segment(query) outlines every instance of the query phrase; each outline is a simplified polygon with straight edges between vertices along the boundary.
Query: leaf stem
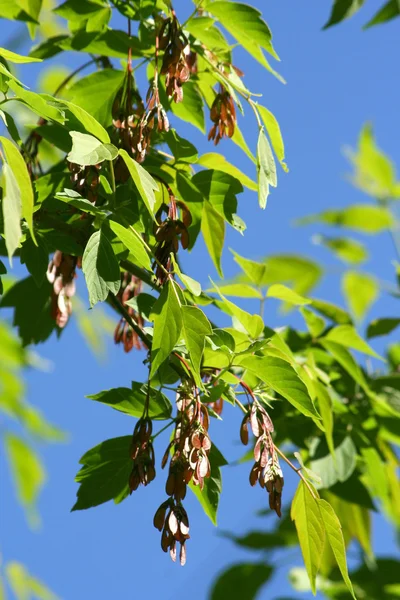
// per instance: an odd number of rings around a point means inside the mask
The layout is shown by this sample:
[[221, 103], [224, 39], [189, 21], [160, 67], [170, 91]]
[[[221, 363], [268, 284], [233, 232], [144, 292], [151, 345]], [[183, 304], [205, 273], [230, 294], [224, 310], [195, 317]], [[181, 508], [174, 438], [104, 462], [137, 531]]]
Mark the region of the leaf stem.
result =
[[83, 70], [94, 63], [97, 63], [98, 59], [99, 58], [93, 58], [76, 69], [65, 78], [59, 85], [54, 93], [54, 96], [57, 96], [70, 81], [70, 80]]
[[111, 160], [107, 162], [109, 163], [109, 165], [111, 181], [111, 186], [113, 194], [115, 195], [116, 191], [116, 185], [114, 168], [113, 161]]
[[162, 433], [173, 424], [176, 420], [175, 418], [172, 418], [164, 427], [155, 434], [152, 437], [152, 441], [153, 441]]
[[150, 247], [148, 245], [139, 233], [130, 225], [130, 229], [135, 235], [143, 245], [148, 253], [154, 260], [158, 266], [162, 269], [165, 274], [169, 277], [170, 273], [162, 264], [157, 258]]
[[295, 466], [278, 447], [274, 444], [274, 449], [285, 462], [294, 470], [304, 483], [309, 491], [311, 495], [315, 500], [317, 499], [314, 492], [308, 482], [304, 476], [301, 471], [301, 467], [297, 468]]

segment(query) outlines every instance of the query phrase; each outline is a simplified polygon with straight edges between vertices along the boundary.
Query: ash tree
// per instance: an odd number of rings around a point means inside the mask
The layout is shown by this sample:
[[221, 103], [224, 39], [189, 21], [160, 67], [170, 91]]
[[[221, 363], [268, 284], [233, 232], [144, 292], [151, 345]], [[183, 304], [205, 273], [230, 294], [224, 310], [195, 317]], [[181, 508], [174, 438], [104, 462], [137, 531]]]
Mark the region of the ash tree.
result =
[[[21, 500], [33, 521], [35, 501], [44, 481], [44, 469], [30, 436], [51, 443], [64, 435], [23, 398], [22, 368], [32, 363], [32, 347], [57, 334], [60, 345], [71, 318], [77, 318], [84, 333], [96, 345], [98, 331], [109, 317], [96, 309], [93, 322], [86, 310], [105, 302], [114, 316], [114, 339], [121, 352], [134, 352], [147, 368], [145, 381], [121, 381], [118, 388], [99, 391], [88, 399], [128, 415], [120, 437], [100, 441], [96, 447], [82, 450], [74, 511], [92, 508], [109, 501], [126, 502], [157, 477], [165, 478], [165, 494], [158, 501], [153, 524], [160, 532], [161, 549], [183, 565], [187, 559], [191, 524], [184, 504], [187, 493], [194, 493], [208, 518], [215, 523], [222, 486], [222, 469], [228, 462], [213, 441], [213, 430], [225, 427], [221, 415], [227, 402], [243, 415], [239, 430], [224, 433], [241, 440], [249, 467], [249, 483], [277, 516], [276, 530], [231, 537], [235, 543], [253, 550], [269, 551], [300, 545], [305, 567], [292, 573], [293, 586], [322, 591], [328, 598], [392, 598], [399, 594], [396, 561], [378, 561], [375, 576], [368, 569], [373, 556], [370, 534], [370, 511], [381, 510], [396, 528], [400, 523], [400, 489], [397, 476], [400, 412], [400, 344], [388, 345], [383, 358], [373, 348], [375, 338], [392, 333], [400, 324], [397, 314], [366, 322], [367, 311], [383, 292], [399, 297], [399, 265], [395, 262], [390, 290], [384, 291], [377, 275], [359, 269], [368, 256], [366, 245], [351, 237], [349, 230], [393, 236], [400, 261], [398, 225], [392, 206], [400, 197], [400, 187], [392, 162], [377, 146], [370, 125], [364, 127], [351, 157], [354, 183], [368, 195], [367, 202], [309, 216], [302, 224], [328, 223], [334, 232], [317, 240], [344, 263], [341, 282], [347, 309], [315, 297], [313, 290], [324, 274], [323, 266], [302, 255], [271, 255], [260, 261], [233, 252], [239, 274], [228, 282], [223, 276], [222, 257], [227, 226], [242, 234], [246, 227], [237, 212], [244, 186], [253, 191], [262, 212], [270, 193], [287, 170], [279, 122], [257, 94], [247, 89], [240, 65], [234, 61], [237, 46], [250, 54], [260, 74], [284, 80], [274, 67], [278, 58], [265, 17], [250, 5], [222, 0], [194, 2], [192, 14], [184, 21], [168, 0], [66, 0], [45, 18], [63, 20], [64, 30], [38, 39], [27, 56], [0, 47], [1, 118], [6, 132], [1, 138], [0, 307], [12, 310], [12, 323], [0, 321], [0, 409], [6, 417], [3, 439]], [[211, 597], [253, 598], [272, 573], [274, 565], [260, 560], [232, 566], [215, 581]], [[18, 66], [49, 59], [71, 50], [82, 53], [82, 65], [57, 84], [52, 95], [26, 88]], [[20, 563], [8, 562], [4, 572], [17, 597], [49, 597], [50, 591]], [[216, 270], [207, 289], [181, 267], [183, 257], [202, 238]], [[0, 7], [0, 18], [24, 21], [32, 38], [41, 33], [41, 3], [13, 3]], [[280, 300], [284, 311], [299, 311], [304, 326], [277, 330], [263, 316], [263, 304], [268, 297]], [[232, 141], [254, 162], [252, 179], [224, 157], [224, 146]], [[335, 1], [327, 27], [349, 17], [364, 3]], [[355, 539], [367, 560], [349, 575], [345, 548]], [[201, 156], [187, 136], [189, 122], [207, 136], [212, 149]], [[240, 112], [258, 136], [256, 148], [249, 148], [237, 122]], [[295, 497], [285, 495], [284, 472], [291, 469], [299, 476]], [[369, 25], [396, 17], [397, 3], [388, 2]], [[218, 326], [218, 317], [210, 321], [210, 308], [231, 317], [231, 327]], [[87, 296], [83, 301], [76, 296], [76, 278], [86, 281]], [[260, 303], [254, 314], [240, 307], [243, 297]], [[112, 29], [109, 24], [112, 14], [119, 13], [126, 29]], [[22, 435], [7, 430], [8, 418], [21, 421]], [[13, 262], [22, 263], [27, 275], [17, 280], [13, 275]], [[28, 132], [14, 107], [29, 112]], [[164, 453], [156, 454], [153, 441], [163, 439]]]

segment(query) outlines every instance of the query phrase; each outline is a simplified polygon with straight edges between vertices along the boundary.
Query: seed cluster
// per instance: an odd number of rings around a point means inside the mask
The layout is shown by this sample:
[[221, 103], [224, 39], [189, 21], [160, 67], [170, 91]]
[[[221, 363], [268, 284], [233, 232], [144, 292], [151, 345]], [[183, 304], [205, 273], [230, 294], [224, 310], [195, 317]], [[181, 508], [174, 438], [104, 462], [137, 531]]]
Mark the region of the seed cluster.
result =
[[[211, 470], [209, 455], [211, 448], [211, 441], [208, 433], [209, 423], [208, 411], [205, 405], [201, 403], [196, 388], [193, 388], [189, 382], [183, 382], [178, 392], [177, 405], [178, 410], [174, 436], [167, 448], [162, 461], [162, 467], [165, 467], [171, 454], [168, 477], [166, 483], [166, 492], [170, 499], [163, 503], [157, 511], [154, 520], [154, 524], [162, 533], [161, 546], [166, 553], [169, 549], [172, 560], [176, 561], [176, 542], [181, 543], [180, 558], [181, 564], [185, 564], [186, 558], [185, 542], [189, 537], [189, 523], [187, 515], [182, 503], [186, 495], [187, 485], [191, 482], [202, 490], [204, 486], [204, 479], [210, 476]], [[169, 507], [169, 514], [165, 513]]]
[[274, 430], [273, 424], [268, 414], [263, 406], [255, 399], [254, 399], [249, 412], [244, 417], [241, 425], [240, 434], [241, 440], [243, 444], [247, 445], [249, 440], [248, 424], [250, 424], [251, 429], [256, 439], [254, 450], [254, 456], [255, 462], [251, 470], [249, 479], [252, 487], [258, 482], [262, 488], [265, 488], [269, 495], [269, 506], [273, 510], [281, 517], [281, 500], [284, 481], [279, 462], [272, 439], [271, 434]]
[[51, 311], [52, 317], [56, 322], [57, 326], [61, 328], [65, 327], [72, 312], [72, 305], [71, 298], [75, 295], [76, 289], [75, 281], [76, 275], [76, 269], [78, 261], [76, 257], [63, 253], [59, 250], [57, 250], [50, 262], [46, 273], [48, 281], [52, 284], [51, 301]]
[[[138, 296], [142, 290], [142, 280], [125, 271], [121, 276], [121, 287], [117, 295], [118, 298], [134, 322], [142, 329], [144, 325], [144, 321], [142, 315], [131, 306], [126, 303], [130, 300]], [[114, 334], [114, 340], [116, 344], [122, 343], [126, 354], [134, 348], [138, 350], [146, 348], [135, 331], [123, 316], [121, 318], [116, 327]]]
[[[162, 286], [165, 282], [167, 277], [166, 271], [170, 271], [171, 267], [171, 254], [176, 255], [179, 248], [179, 241], [183, 249], [189, 248], [189, 236], [188, 229], [192, 221], [191, 214], [185, 203], [176, 199], [168, 187], [169, 199], [169, 205], [163, 204], [155, 215], [154, 233], [157, 244], [153, 253], [157, 259], [153, 266], [158, 283]], [[179, 218], [179, 209], [181, 214], [181, 218]], [[166, 218], [162, 219], [165, 214]]]

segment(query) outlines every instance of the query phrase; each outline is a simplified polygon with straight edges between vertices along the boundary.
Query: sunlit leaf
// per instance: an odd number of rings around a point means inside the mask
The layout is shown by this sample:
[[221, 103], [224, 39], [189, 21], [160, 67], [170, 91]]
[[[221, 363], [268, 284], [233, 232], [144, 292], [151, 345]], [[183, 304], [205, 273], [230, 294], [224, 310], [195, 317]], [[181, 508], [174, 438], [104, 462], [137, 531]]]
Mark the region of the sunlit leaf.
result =
[[320, 568], [325, 539], [325, 528], [323, 519], [321, 515], [317, 501], [311, 494], [302, 480], [300, 482], [292, 502], [291, 513], [291, 517], [295, 524], [304, 561], [314, 596], [316, 593], [316, 577]]
[[363, 319], [366, 314], [376, 300], [379, 294], [379, 286], [377, 280], [372, 276], [366, 273], [362, 273], [354, 271], [348, 271], [343, 275], [342, 284], [343, 293], [352, 312], [357, 319]]
[[115, 159], [118, 154], [117, 148], [111, 144], [104, 144], [92, 136], [75, 131], [71, 131], [70, 134], [72, 138], [72, 148], [67, 157], [70, 162], [83, 166], [94, 165], [98, 164], [106, 160], [111, 161]]
[[151, 367], [150, 378], [157, 370], [170, 355], [174, 347], [179, 340], [182, 330], [183, 323], [182, 310], [178, 296], [173, 282], [170, 279], [164, 286], [159, 297], [153, 306], [152, 313], [152, 317], [154, 321], [154, 330], [151, 354]]
[[28, 515], [32, 520], [33, 524], [37, 523], [38, 517], [35, 511], [35, 506], [40, 492], [46, 478], [44, 468], [39, 458], [30, 446], [20, 437], [8, 432], [5, 437], [5, 443], [11, 469], [13, 474], [19, 500], [26, 509]]
[[159, 190], [157, 183], [151, 176], [142, 166], [129, 156], [125, 150], [121, 149], [119, 153], [126, 165], [137, 189], [143, 201], [151, 216], [153, 216], [153, 211], [155, 203], [155, 196], [154, 192]]

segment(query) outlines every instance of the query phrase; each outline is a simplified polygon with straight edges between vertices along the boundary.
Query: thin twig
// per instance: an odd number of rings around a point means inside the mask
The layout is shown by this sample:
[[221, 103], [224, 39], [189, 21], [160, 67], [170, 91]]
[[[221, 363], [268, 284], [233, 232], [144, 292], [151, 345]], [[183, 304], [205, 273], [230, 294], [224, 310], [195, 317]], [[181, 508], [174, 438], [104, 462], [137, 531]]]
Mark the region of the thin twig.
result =
[[120, 301], [114, 294], [110, 293], [108, 297], [109, 301], [113, 306], [124, 318], [146, 346], [150, 350], [152, 343], [150, 339], [143, 331], [134, 321], [129, 313]]
[[294, 470], [304, 483], [309, 491], [311, 495], [315, 500], [317, 499], [314, 492], [311, 487], [307, 480], [305, 478], [301, 471], [301, 466], [300, 468], [296, 468], [295, 466], [278, 447], [274, 444], [274, 449], [288, 465]]

